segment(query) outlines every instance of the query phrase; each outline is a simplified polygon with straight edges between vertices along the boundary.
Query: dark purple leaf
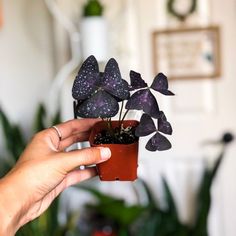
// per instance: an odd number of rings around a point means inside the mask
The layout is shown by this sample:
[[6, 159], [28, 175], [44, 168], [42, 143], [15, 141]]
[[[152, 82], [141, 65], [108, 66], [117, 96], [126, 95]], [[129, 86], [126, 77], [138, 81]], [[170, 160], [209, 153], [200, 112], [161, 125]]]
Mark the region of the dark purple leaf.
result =
[[[110, 95], [114, 97], [117, 101], [118, 102], [124, 101], [124, 99], [121, 99], [111, 94]], [[130, 92], [128, 96], [125, 100], [128, 100], [130, 97]]]
[[112, 117], [116, 115], [119, 109], [119, 107], [118, 103], [115, 98], [114, 98], [106, 92], [102, 90], [100, 90], [91, 97], [83, 102], [78, 108], [77, 113], [78, 117], [89, 118], [96, 118], [100, 117], [101, 118], [105, 118]]
[[129, 96], [129, 86], [127, 82], [121, 78], [121, 76], [118, 64], [114, 58], [111, 58], [106, 65], [105, 69], [101, 83], [101, 87], [106, 91], [112, 95], [116, 97], [121, 100], [124, 100], [128, 98]]
[[154, 132], [155, 130], [156, 132], [156, 128], [154, 123], [151, 117], [147, 114], [143, 114], [140, 120], [140, 122], [138, 126], [136, 127], [135, 134], [138, 137], [145, 136], [150, 134]]
[[130, 87], [130, 91], [137, 89], [144, 88], [148, 86], [146, 82], [142, 79], [141, 74], [131, 70], [130, 73], [130, 79], [131, 83]]
[[152, 82], [151, 88], [161, 93], [161, 94], [168, 95], [174, 95], [174, 93], [172, 93], [172, 92], [168, 90], [168, 82], [167, 78], [163, 73], [159, 73], [154, 79], [153, 84]]
[[155, 132], [157, 133], [153, 136], [151, 138], [148, 142], [145, 147], [146, 147], [147, 150], [152, 151], [157, 151], [155, 150], [162, 151], [167, 150], [171, 148], [172, 146], [168, 139], [164, 136], [158, 132]]
[[158, 118], [159, 116], [159, 108], [156, 99], [149, 89], [143, 89], [135, 92], [129, 99], [126, 104], [126, 109], [135, 110], [142, 110], [149, 115], [154, 118]]
[[165, 115], [163, 111], [160, 111], [160, 118], [158, 120], [158, 131], [162, 132], [163, 133], [171, 135], [172, 133], [172, 129], [171, 125], [167, 120]]
[[76, 76], [72, 89], [72, 95], [74, 99], [79, 100], [87, 99], [97, 88], [98, 85], [100, 81], [98, 64], [96, 59], [94, 56], [90, 56], [85, 60], [80, 69], [77, 76]]
[[76, 120], [77, 116], [77, 113], [78, 107], [82, 104], [84, 100], [75, 100], [74, 102], [73, 100], [73, 105], [74, 117]]

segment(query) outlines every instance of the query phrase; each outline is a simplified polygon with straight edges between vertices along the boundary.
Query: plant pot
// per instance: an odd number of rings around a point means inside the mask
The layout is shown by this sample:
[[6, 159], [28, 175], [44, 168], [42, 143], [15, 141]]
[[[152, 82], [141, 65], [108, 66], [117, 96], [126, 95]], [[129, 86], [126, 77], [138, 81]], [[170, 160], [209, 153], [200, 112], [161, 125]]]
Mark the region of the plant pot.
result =
[[[111, 157], [108, 161], [98, 164], [97, 163], [97, 168], [100, 180], [105, 181], [133, 181], [137, 179], [138, 155], [138, 141], [131, 144], [100, 144], [98, 145], [94, 144], [94, 140], [95, 136], [103, 130], [107, 128], [106, 123], [102, 121], [97, 123], [96, 123], [91, 132], [89, 140], [91, 147], [109, 147], [111, 151]], [[137, 126], [139, 122], [134, 120], [127, 120], [123, 122], [124, 128], [131, 126]], [[112, 128], [118, 127], [120, 121], [112, 121]]]
[[[80, 25], [81, 48], [82, 52], [83, 58], [86, 58], [91, 55], [95, 55], [98, 61], [101, 62], [106, 60], [107, 59], [108, 49], [108, 32], [107, 23], [105, 18], [101, 16], [89, 16], [91, 17], [86, 17], [82, 18]], [[96, 34], [96, 37], [92, 36]]]

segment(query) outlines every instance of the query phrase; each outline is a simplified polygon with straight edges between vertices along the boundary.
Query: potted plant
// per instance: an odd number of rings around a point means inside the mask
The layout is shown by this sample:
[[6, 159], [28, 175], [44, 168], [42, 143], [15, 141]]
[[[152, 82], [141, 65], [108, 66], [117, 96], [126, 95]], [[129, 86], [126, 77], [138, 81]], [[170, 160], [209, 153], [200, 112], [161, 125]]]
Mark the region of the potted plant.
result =
[[[87, 58], [91, 54], [95, 55], [98, 61], [101, 62], [105, 61], [107, 58], [108, 46], [107, 48], [108, 42], [108, 32], [107, 21], [103, 14], [104, 10], [104, 8], [102, 4], [99, 0], [87, 0], [84, 6], [82, 11], [83, 15], [80, 22], [80, 27], [81, 49], [83, 57], [83, 58]], [[93, 36], [96, 35], [96, 37]]]
[[[111, 149], [112, 157], [106, 162], [97, 165], [98, 172], [101, 180], [111, 181], [113, 180], [132, 181], [137, 178], [138, 154], [138, 145], [139, 137], [145, 136], [154, 133], [145, 146], [148, 151], [163, 151], [171, 148], [171, 144], [167, 138], [162, 133], [169, 135], [173, 134], [171, 125], [167, 120], [164, 112], [160, 110], [156, 99], [152, 92], [158, 92], [164, 95], [174, 95], [168, 88], [168, 84], [167, 77], [161, 73], [157, 74], [150, 87], [142, 78], [140, 74], [134, 71], [130, 71], [130, 85], [126, 80], [122, 79], [118, 64], [113, 57], [107, 62], [104, 72], [99, 72], [98, 62], [94, 56], [89, 56], [82, 65], [75, 79], [72, 90], [72, 95], [74, 99], [74, 113], [75, 117], [90, 118], [101, 118], [102, 120], [96, 124], [92, 132], [89, 140], [91, 146], [107, 146]], [[140, 121], [132, 120], [125, 120], [126, 116], [130, 110], [142, 110], [143, 114]], [[119, 119], [114, 121], [111, 118], [119, 114]], [[157, 128], [153, 120], [154, 118], [157, 122]]]

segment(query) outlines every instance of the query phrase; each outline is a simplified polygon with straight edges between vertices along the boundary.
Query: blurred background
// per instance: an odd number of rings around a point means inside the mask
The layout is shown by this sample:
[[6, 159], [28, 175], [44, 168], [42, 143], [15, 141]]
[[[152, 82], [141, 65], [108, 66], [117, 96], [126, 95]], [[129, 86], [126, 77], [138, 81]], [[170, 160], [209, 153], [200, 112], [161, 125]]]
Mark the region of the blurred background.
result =
[[236, 109], [235, 105], [236, 69], [234, 63], [236, 59], [236, 0], [146, 0], [118, 0], [114, 1], [102, 0], [42, 0], [38, 1], [28, 0], [0, 0], [0, 114], [1, 119], [0, 132], [0, 175], [3, 176], [11, 167], [34, 132], [58, 122], [73, 118], [71, 87], [79, 67], [85, 58], [93, 53], [97, 58], [102, 69], [109, 57], [114, 57], [119, 63], [123, 78], [129, 81], [129, 70], [139, 71], [145, 80], [151, 83], [156, 73], [163, 72], [169, 77], [169, 87], [177, 96], [170, 98], [158, 98], [159, 106], [165, 111], [174, 131], [171, 140], [173, 147], [170, 151], [150, 153], [145, 150], [145, 138], [140, 143], [139, 167], [138, 171], [140, 179], [132, 183], [121, 182], [107, 183], [96, 179], [79, 186], [73, 187], [64, 192], [51, 208], [40, 218], [23, 228], [18, 235], [141, 235], [155, 236], [159, 235], [234, 236], [236, 231], [236, 187], [235, 183], [236, 175], [236, 145], [234, 141], [230, 145], [222, 143], [222, 137], [228, 141], [236, 131]]

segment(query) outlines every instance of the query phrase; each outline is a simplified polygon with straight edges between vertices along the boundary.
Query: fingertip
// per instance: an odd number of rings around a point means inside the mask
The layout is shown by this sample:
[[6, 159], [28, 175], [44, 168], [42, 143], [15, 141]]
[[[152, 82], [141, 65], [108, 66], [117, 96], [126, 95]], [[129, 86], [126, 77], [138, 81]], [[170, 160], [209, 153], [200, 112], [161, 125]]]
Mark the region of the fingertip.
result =
[[75, 150], [64, 153], [61, 152], [57, 155], [60, 160], [59, 165], [63, 168], [68, 172], [79, 166], [84, 165], [91, 165], [100, 163], [108, 160], [111, 156], [111, 152], [109, 148], [105, 147], [87, 147], [89, 148], [84, 148], [79, 150]]
[[105, 160], [104, 161], [109, 159], [111, 156], [111, 152], [109, 148], [105, 147], [99, 147], [100, 150], [101, 160]]

